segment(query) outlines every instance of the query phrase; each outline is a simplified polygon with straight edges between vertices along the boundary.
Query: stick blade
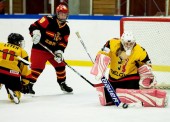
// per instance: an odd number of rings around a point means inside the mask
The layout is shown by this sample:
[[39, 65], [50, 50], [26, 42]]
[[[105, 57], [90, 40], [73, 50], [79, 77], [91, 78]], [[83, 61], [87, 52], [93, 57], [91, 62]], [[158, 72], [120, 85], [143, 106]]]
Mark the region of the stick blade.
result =
[[79, 32], [76, 32], [77, 37], [80, 38], [81, 38]]
[[102, 83], [98, 83], [100, 84], [94, 84], [94, 87], [101, 87], [105, 85]]

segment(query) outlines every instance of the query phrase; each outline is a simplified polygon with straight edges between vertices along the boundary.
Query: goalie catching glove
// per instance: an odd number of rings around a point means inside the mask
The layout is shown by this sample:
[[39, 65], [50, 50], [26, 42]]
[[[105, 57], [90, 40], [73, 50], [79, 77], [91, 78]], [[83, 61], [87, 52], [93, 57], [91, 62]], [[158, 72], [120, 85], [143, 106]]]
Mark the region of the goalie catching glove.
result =
[[40, 42], [41, 36], [40, 30], [35, 30], [34, 29], [33, 34], [32, 40], [34, 44], [38, 44]]
[[151, 67], [147, 66], [149, 65], [144, 65], [140, 67], [139, 66], [138, 70], [140, 77], [140, 81], [139, 82], [140, 88], [144, 89], [143, 88], [145, 89], [152, 88], [157, 84], [155, 83], [157, 83], [154, 75], [153, 75]]
[[61, 63], [63, 60], [63, 51], [59, 50], [58, 50], [54, 52], [55, 55], [54, 59], [57, 63]]

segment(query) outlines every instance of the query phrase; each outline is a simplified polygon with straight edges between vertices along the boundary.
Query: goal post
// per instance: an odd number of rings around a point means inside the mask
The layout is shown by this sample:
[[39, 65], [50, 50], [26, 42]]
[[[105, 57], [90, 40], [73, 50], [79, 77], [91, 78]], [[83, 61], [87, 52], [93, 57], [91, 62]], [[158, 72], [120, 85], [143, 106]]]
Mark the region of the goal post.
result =
[[128, 31], [128, 30], [133, 32], [136, 39], [136, 42], [146, 49], [150, 58], [152, 62], [153, 68], [153, 70], [156, 75], [158, 82], [159, 83], [163, 83], [170, 84], [170, 16], [169, 18], [167, 17], [125, 17], [120, 20], [120, 36], [124, 31]]

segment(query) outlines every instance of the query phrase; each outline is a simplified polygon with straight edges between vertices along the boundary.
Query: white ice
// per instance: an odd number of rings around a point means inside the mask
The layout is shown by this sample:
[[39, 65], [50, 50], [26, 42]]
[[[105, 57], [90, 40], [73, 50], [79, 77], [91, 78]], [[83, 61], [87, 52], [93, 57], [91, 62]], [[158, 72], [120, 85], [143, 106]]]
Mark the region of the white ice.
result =
[[[68, 94], [64, 93], [60, 90], [59, 86], [56, 81], [55, 73], [53, 67], [47, 65], [43, 73], [39, 78], [37, 82], [34, 86], [34, 90], [36, 91], [36, 95], [34, 97], [22, 95], [20, 104], [16, 104], [12, 103], [8, 100], [6, 92], [3, 86], [0, 92], [0, 122], [59, 122], [170, 122], [170, 110], [169, 106], [166, 108], [154, 108], [150, 107], [146, 108], [147, 107], [137, 108], [136, 107], [125, 109], [118, 108], [115, 106], [104, 106], [106, 107], [100, 105], [98, 95], [96, 89], [91, 86], [83, 79], [73, 71], [67, 67], [67, 84], [75, 90], [72, 94]], [[93, 83], [98, 83], [90, 74], [90, 67], [72, 67], [76, 70], [90, 81]]]

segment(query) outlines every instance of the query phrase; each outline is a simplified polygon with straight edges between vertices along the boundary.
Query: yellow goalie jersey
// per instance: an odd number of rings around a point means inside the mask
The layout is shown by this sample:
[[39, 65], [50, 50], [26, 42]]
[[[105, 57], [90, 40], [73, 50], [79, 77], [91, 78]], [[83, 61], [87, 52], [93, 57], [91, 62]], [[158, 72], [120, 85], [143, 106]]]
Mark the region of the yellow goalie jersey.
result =
[[110, 67], [109, 76], [109, 80], [121, 80], [136, 76], [139, 76], [137, 71], [138, 67], [139, 67], [146, 63], [146, 62], [150, 62], [149, 56], [148, 55], [144, 48], [137, 44], [135, 45], [130, 56], [127, 56], [125, 53], [125, 51], [122, 51], [120, 50], [121, 46], [121, 41], [118, 39], [111, 39], [105, 44], [105, 48], [106, 47], [110, 49], [109, 53], [107, 53], [104, 51], [100, 51], [99, 53], [105, 54], [111, 58]]
[[21, 61], [16, 57], [19, 56], [24, 59], [28, 61], [28, 55], [26, 51], [22, 48], [13, 44], [7, 43], [1, 43], [0, 41], [0, 69], [1, 73], [12, 76], [16, 76], [20, 77], [21, 76], [25, 83], [28, 83], [27, 77], [31, 74], [31, 72], [28, 67], [28, 64], [25, 63]]

